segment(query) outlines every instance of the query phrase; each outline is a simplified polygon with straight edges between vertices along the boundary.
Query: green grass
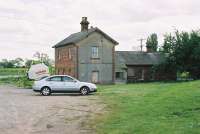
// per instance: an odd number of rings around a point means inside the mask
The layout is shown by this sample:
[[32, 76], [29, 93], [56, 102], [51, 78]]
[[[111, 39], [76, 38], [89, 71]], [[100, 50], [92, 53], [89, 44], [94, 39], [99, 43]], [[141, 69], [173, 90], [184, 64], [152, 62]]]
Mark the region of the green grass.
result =
[[33, 81], [27, 79], [27, 77], [22, 77], [18, 78], [4, 78], [0, 79], [0, 84], [5, 85], [5, 84], [10, 85], [14, 85], [18, 87], [27, 88], [32, 88]]
[[[25, 68], [0, 68], [0, 84], [9, 84], [14, 85], [20, 87], [27, 88], [31, 88], [33, 83], [33, 81], [28, 80], [26, 76], [26, 73], [27, 69]], [[20, 75], [20, 77], [19, 78], [11, 77], [15, 75]], [[1, 78], [1, 76], [11, 76], [8, 78]]]
[[26, 70], [28, 69], [24, 68], [0, 68], [0, 76], [11, 75], [25, 75], [26, 74]]
[[107, 104], [106, 113], [100, 116], [97, 116], [92, 125], [96, 131], [100, 134], [199, 134], [200, 132], [200, 81], [192, 81], [194, 82], [171, 83], [155, 83], [119, 85], [105, 86], [99, 86], [99, 91], [97, 95], [103, 98], [103, 102]]

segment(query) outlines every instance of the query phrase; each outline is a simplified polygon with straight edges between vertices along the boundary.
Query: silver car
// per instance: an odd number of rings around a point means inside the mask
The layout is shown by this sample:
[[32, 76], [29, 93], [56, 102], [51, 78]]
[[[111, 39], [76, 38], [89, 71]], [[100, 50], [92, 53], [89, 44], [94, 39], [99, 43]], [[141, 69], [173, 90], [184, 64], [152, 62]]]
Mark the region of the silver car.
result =
[[33, 91], [38, 92], [40, 92], [42, 95], [47, 96], [51, 94], [52, 93], [59, 93], [76, 92], [83, 94], [81, 95], [86, 95], [91, 92], [96, 92], [97, 90], [97, 88], [95, 84], [85, 82], [81, 82], [74, 78], [70, 76], [66, 75], [54, 75], [42, 79], [38, 81], [35, 81], [33, 85]]

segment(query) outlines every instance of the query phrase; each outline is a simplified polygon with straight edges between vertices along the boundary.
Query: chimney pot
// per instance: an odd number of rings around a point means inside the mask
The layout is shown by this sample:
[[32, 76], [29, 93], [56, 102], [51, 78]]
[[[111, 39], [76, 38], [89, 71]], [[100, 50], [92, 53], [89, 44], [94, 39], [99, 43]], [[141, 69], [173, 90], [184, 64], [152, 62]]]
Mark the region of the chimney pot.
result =
[[87, 19], [87, 17], [82, 17], [82, 21], [86, 21]]
[[88, 31], [89, 22], [87, 21], [87, 17], [82, 17], [82, 20], [80, 24], [81, 24], [81, 31]]

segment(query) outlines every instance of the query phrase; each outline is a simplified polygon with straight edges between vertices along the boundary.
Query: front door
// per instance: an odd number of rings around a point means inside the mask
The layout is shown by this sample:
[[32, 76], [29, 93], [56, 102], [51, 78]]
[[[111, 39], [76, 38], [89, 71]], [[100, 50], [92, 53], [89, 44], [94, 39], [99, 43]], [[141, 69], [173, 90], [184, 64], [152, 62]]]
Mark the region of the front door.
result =
[[98, 83], [99, 81], [99, 71], [93, 71], [92, 74], [92, 82], [94, 83]]
[[63, 76], [62, 81], [63, 81], [63, 85], [62, 90], [67, 91], [78, 91], [79, 90], [78, 86], [78, 82], [75, 80], [67, 76]]

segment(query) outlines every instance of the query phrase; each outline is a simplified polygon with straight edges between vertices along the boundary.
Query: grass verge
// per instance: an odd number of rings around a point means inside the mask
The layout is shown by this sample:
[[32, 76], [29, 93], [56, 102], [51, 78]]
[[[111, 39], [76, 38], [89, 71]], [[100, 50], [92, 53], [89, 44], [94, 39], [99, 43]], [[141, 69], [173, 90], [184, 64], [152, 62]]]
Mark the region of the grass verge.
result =
[[27, 88], [32, 88], [33, 81], [28, 80], [27, 77], [21, 77], [17, 78], [4, 78], [0, 79], [0, 84], [9, 84], [14, 85], [18, 87]]
[[107, 104], [106, 113], [102, 116], [97, 116], [95, 120], [91, 124], [94, 128], [99, 134], [184, 134], [182, 133], [191, 134], [196, 134], [200, 132], [200, 81], [195, 81], [191, 82], [171, 83], [148, 83], [120, 85], [103, 86], [99, 86], [99, 89], [97, 95], [103, 99], [103, 102]]
[[25, 75], [26, 74], [26, 70], [28, 69], [24, 68], [0, 68], [0, 76], [11, 75]]

